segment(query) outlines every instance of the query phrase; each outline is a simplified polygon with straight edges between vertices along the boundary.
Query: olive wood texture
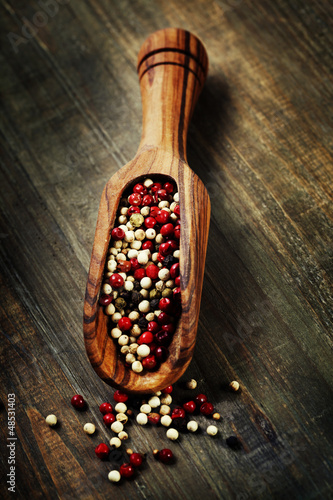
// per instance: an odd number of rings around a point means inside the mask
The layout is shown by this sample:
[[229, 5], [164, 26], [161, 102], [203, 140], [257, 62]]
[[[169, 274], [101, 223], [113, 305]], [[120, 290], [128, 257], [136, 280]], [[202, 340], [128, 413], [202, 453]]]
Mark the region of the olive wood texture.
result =
[[[119, 170], [107, 183], [102, 193], [87, 285], [84, 308], [84, 333], [86, 350], [91, 363], [97, 374], [108, 384], [128, 391], [140, 393], [154, 392], [174, 383], [185, 371], [192, 358], [196, 338], [209, 227], [210, 203], [206, 189], [196, 174], [189, 168], [186, 158], [186, 139], [190, 118], [206, 77], [208, 61], [205, 49], [199, 40], [188, 31], [170, 28], [153, 33], [144, 43], [138, 55], [138, 70], [142, 98], [143, 122], [142, 138], [136, 155], [133, 160]], [[98, 301], [110, 239], [110, 233], [114, 225], [116, 214], [122, 194], [131, 183], [140, 181], [143, 176], [165, 175], [177, 183], [180, 199], [181, 236], [180, 241], [180, 267], [182, 302], [182, 312], [170, 346], [168, 359], [154, 372], [145, 371], [138, 375], [125, 366], [115, 342], [110, 336], [110, 322]]]

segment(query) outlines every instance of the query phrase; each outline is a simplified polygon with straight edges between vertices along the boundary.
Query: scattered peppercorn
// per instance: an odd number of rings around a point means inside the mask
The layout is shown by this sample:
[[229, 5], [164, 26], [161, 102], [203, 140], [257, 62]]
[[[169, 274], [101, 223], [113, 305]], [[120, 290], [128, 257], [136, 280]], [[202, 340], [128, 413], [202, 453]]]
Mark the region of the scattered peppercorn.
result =
[[235, 450], [241, 449], [242, 447], [241, 443], [237, 437], [235, 436], [231, 436], [226, 439], [226, 444], [231, 448]]
[[108, 458], [110, 451], [109, 447], [105, 444], [104, 443], [100, 443], [95, 449], [95, 452], [98, 458], [99, 458], [102, 460], [104, 460]]
[[56, 415], [52, 414], [48, 415], [45, 419], [46, 423], [50, 426], [52, 427], [56, 426], [57, 422], [57, 418]]
[[84, 399], [81, 395], [75, 394], [71, 399], [71, 403], [73, 407], [79, 410], [81, 410], [85, 408], [86, 407], [86, 403]]
[[240, 385], [237, 381], [234, 381], [230, 382], [229, 386], [232, 391], [237, 392], [239, 389]]

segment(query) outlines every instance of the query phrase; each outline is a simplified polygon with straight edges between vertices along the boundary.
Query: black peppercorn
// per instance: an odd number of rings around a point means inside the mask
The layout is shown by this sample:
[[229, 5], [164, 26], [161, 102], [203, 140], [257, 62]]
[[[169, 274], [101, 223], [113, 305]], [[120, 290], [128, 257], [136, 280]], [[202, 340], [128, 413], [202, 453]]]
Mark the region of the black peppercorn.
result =
[[172, 265], [176, 263], [179, 260], [177, 259], [171, 255], [167, 255], [164, 259], [163, 264], [163, 266], [168, 267], [166, 268], [170, 269]]
[[159, 304], [159, 299], [152, 299], [150, 302], [150, 306], [151, 310], [154, 310], [158, 308]]
[[143, 317], [141, 317], [138, 322], [138, 326], [142, 329], [140, 330], [146, 330], [148, 325], [148, 321]]
[[231, 448], [236, 450], [242, 448], [241, 442], [239, 440], [236, 436], [231, 436], [226, 439], [226, 444]]

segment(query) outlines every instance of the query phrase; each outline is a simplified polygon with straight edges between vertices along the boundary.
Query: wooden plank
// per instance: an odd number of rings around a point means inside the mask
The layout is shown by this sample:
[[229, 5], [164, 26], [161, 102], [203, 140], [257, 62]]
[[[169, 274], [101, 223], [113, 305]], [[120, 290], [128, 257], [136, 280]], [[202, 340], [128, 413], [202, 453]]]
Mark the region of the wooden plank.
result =
[[[321, 498], [332, 497], [332, 354], [332, 125], [329, 107], [332, 99], [330, 5], [286, 0], [256, 2], [215, 0], [200, 1], [122, 2], [99, 0], [52, 2], [59, 8], [34, 35], [14, 47], [7, 34], [23, 35], [23, 17], [31, 22], [42, 8], [38, 1], [15, 2], [8, 0], [1, 3], [2, 42], [0, 91], [1, 95], [0, 242], [1, 288], [1, 498], [10, 498], [5, 479], [8, 469], [7, 395], [16, 393], [16, 489], [18, 498], [118, 498], [122, 499], [199, 498]], [[112, 390], [97, 378], [85, 354], [82, 330], [83, 298], [100, 196], [107, 179], [135, 155], [141, 132], [141, 105], [135, 58], [143, 41], [152, 31], [174, 25], [190, 30], [204, 41], [210, 61], [209, 75], [189, 128], [188, 163], [204, 182], [212, 201], [212, 216], [196, 351], [183, 380], [194, 377], [223, 417], [216, 440], [205, 435], [206, 419], [196, 416], [203, 431], [197, 435], [183, 434], [178, 444], [166, 441], [164, 429], [130, 425], [128, 447], [150, 452], [146, 464], [135, 479], [115, 488], [105, 477], [115, 462], [100, 462], [94, 455], [94, 446], [112, 436], [101, 421], [97, 405], [112, 397]], [[171, 446], [178, 461], [168, 468], [152, 459], [152, 448]], [[90, 404], [87, 412], [79, 413], [69, 405], [72, 394], [81, 392]], [[235, 433], [244, 446], [237, 452], [226, 447], [225, 437]], [[62, 425], [52, 430], [45, 425], [42, 418], [54, 411]], [[97, 423], [98, 433], [90, 438], [81, 429], [88, 419]], [[241, 382], [241, 393], [231, 393], [224, 388], [233, 378]], [[190, 397], [180, 384], [175, 389], [175, 402]]]

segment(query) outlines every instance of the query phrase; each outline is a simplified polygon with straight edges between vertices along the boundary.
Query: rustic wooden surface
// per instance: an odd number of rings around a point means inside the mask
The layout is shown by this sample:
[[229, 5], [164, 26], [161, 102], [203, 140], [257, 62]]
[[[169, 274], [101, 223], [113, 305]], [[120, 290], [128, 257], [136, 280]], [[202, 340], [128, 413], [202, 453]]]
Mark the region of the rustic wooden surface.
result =
[[[333, 13], [328, 2], [223, 0], [164, 1], [58, 0], [46, 23], [37, 1], [1, 0], [1, 8], [1, 242], [1, 498], [11, 498], [6, 483], [8, 460], [7, 395], [16, 394], [16, 497], [25, 498], [200, 499], [204, 497], [222, 499], [307, 499], [332, 497], [332, 297], [331, 293], [332, 261], [332, 119], [330, 107], [332, 100], [332, 37], [328, 22]], [[212, 214], [200, 322], [194, 358], [183, 380], [194, 376], [223, 416], [216, 439], [204, 435], [183, 435], [179, 443], [166, 442], [163, 429], [130, 427], [129, 446], [143, 451], [169, 444], [177, 456], [177, 464], [168, 468], [153, 461], [150, 455], [141, 473], [133, 480], [115, 487], [105, 479], [111, 463], [101, 463], [94, 455], [94, 446], [111, 435], [100, 422], [97, 405], [113, 393], [95, 374], [86, 357], [82, 332], [83, 299], [100, 195], [107, 179], [135, 155], [141, 132], [141, 104], [136, 68], [136, 55], [144, 39], [154, 30], [176, 25], [194, 32], [206, 45], [210, 63], [210, 72], [189, 130], [188, 161], [210, 191]], [[83, 393], [90, 406], [86, 413], [78, 413], [68, 403], [75, 392]], [[244, 448], [235, 452], [226, 447], [225, 438], [232, 434], [239, 436]], [[88, 420], [97, 421], [98, 435], [87, 437], [80, 427]], [[55, 429], [47, 428], [43, 418], [53, 411], [62, 423]], [[230, 394], [224, 387], [232, 378], [241, 381], [242, 393]], [[29, 31], [23, 19], [44, 25]], [[184, 392], [179, 385], [174, 391], [179, 398]]]

